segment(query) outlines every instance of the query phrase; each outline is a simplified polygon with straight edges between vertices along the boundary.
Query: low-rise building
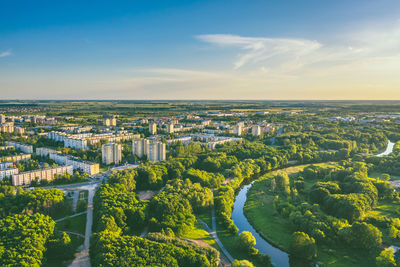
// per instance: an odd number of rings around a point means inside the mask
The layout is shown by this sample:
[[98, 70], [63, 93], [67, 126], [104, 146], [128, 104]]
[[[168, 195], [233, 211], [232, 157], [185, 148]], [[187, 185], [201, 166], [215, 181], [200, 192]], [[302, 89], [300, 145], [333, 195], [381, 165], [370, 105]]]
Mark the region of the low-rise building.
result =
[[42, 180], [52, 181], [55, 177], [57, 175], [64, 175], [68, 173], [73, 176], [73, 167], [71, 166], [58, 166], [58, 167], [36, 170], [12, 175], [12, 185], [17, 186], [30, 185], [32, 181], [36, 180], [40, 182]]

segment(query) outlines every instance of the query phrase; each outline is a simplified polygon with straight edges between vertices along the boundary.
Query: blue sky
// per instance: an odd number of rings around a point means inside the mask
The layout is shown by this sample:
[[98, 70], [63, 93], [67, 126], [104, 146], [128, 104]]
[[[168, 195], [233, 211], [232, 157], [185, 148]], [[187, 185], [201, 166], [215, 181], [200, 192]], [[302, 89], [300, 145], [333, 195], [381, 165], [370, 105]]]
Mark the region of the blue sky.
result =
[[0, 3], [0, 97], [6, 99], [24, 98], [45, 99], [283, 99], [392, 99], [400, 99], [400, 63], [400, 2], [396, 0], [371, 1], [367, 0], [347, 1], [125, 1], [6, 1]]

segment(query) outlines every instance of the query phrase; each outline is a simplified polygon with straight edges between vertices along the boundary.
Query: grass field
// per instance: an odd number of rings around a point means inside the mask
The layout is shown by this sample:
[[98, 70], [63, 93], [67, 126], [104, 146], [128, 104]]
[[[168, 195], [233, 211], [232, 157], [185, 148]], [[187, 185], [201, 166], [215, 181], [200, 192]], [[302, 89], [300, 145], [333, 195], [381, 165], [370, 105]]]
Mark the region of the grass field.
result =
[[[372, 178], [378, 178], [384, 173], [378, 172], [373, 172], [368, 175], [368, 176]], [[400, 180], [400, 176], [390, 175], [391, 180], [390, 178], [390, 180], [394, 181], [395, 180]]]
[[212, 226], [212, 222], [211, 211], [209, 208], [208, 210], [197, 215], [197, 216], [205, 222], [211, 229]]
[[200, 223], [196, 220], [194, 227], [192, 230], [186, 233], [181, 237], [183, 238], [202, 241], [215, 248], [219, 249], [218, 246], [212, 236], [204, 229]]
[[56, 223], [56, 229], [62, 231], [66, 231], [78, 233], [84, 235], [85, 235], [86, 221], [87, 214], [81, 214], [81, 215], [64, 220]]

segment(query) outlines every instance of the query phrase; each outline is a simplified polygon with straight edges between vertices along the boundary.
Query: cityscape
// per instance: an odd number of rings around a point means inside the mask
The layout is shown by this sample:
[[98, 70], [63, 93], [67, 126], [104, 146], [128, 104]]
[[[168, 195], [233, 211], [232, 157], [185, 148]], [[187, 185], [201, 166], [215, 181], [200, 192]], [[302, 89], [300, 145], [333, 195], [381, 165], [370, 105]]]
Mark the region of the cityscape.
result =
[[47, 267], [164, 267], [400, 267], [400, 3], [396, 0], [280, 1], [263, 0], [108, 1], [25, 1], [4, 0], [0, 6], [0, 267], [40, 266]]

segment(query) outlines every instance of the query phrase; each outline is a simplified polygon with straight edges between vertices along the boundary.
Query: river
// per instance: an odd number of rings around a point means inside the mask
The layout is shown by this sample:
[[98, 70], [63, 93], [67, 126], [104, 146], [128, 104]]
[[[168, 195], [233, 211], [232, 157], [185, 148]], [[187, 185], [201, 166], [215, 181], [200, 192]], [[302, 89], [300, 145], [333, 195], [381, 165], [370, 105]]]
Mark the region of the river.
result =
[[287, 253], [273, 246], [261, 237], [248, 221], [244, 214], [243, 208], [247, 198], [247, 193], [250, 188], [255, 181], [243, 187], [235, 198], [234, 207], [232, 214], [232, 219], [239, 230], [239, 233], [243, 231], [248, 231], [252, 233], [256, 240], [255, 248], [259, 250], [260, 253], [269, 255], [273, 264], [280, 267], [285, 267], [289, 266], [289, 257]]
[[389, 139], [387, 147], [385, 151], [379, 154], [378, 154], [374, 156], [381, 157], [386, 156], [393, 152], [394, 146], [395, 148], [395, 143], [390, 141]]
[[[289, 267], [289, 255], [285, 252], [273, 246], [260, 236], [257, 232], [248, 221], [244, 214], [244, 210], [243, 210], [247, 197], [247, 193], [255, 181], [251, 183], [243, 186], [238, 194], [235, 199], [233, 212], [232, 213], [232, 219], [239, 230], [239, 233], [243, 231], [248, 231], [252, 233], [256, 240], [255, 248], [259, 250], [260, 253], [269, 255], [273, 264], [280, 267]], [[387, 147], [385, 151], [374, 156], [380, 157], [388, 155], [393, 152], [394, 147], [396, 143], [389, 141]]]

